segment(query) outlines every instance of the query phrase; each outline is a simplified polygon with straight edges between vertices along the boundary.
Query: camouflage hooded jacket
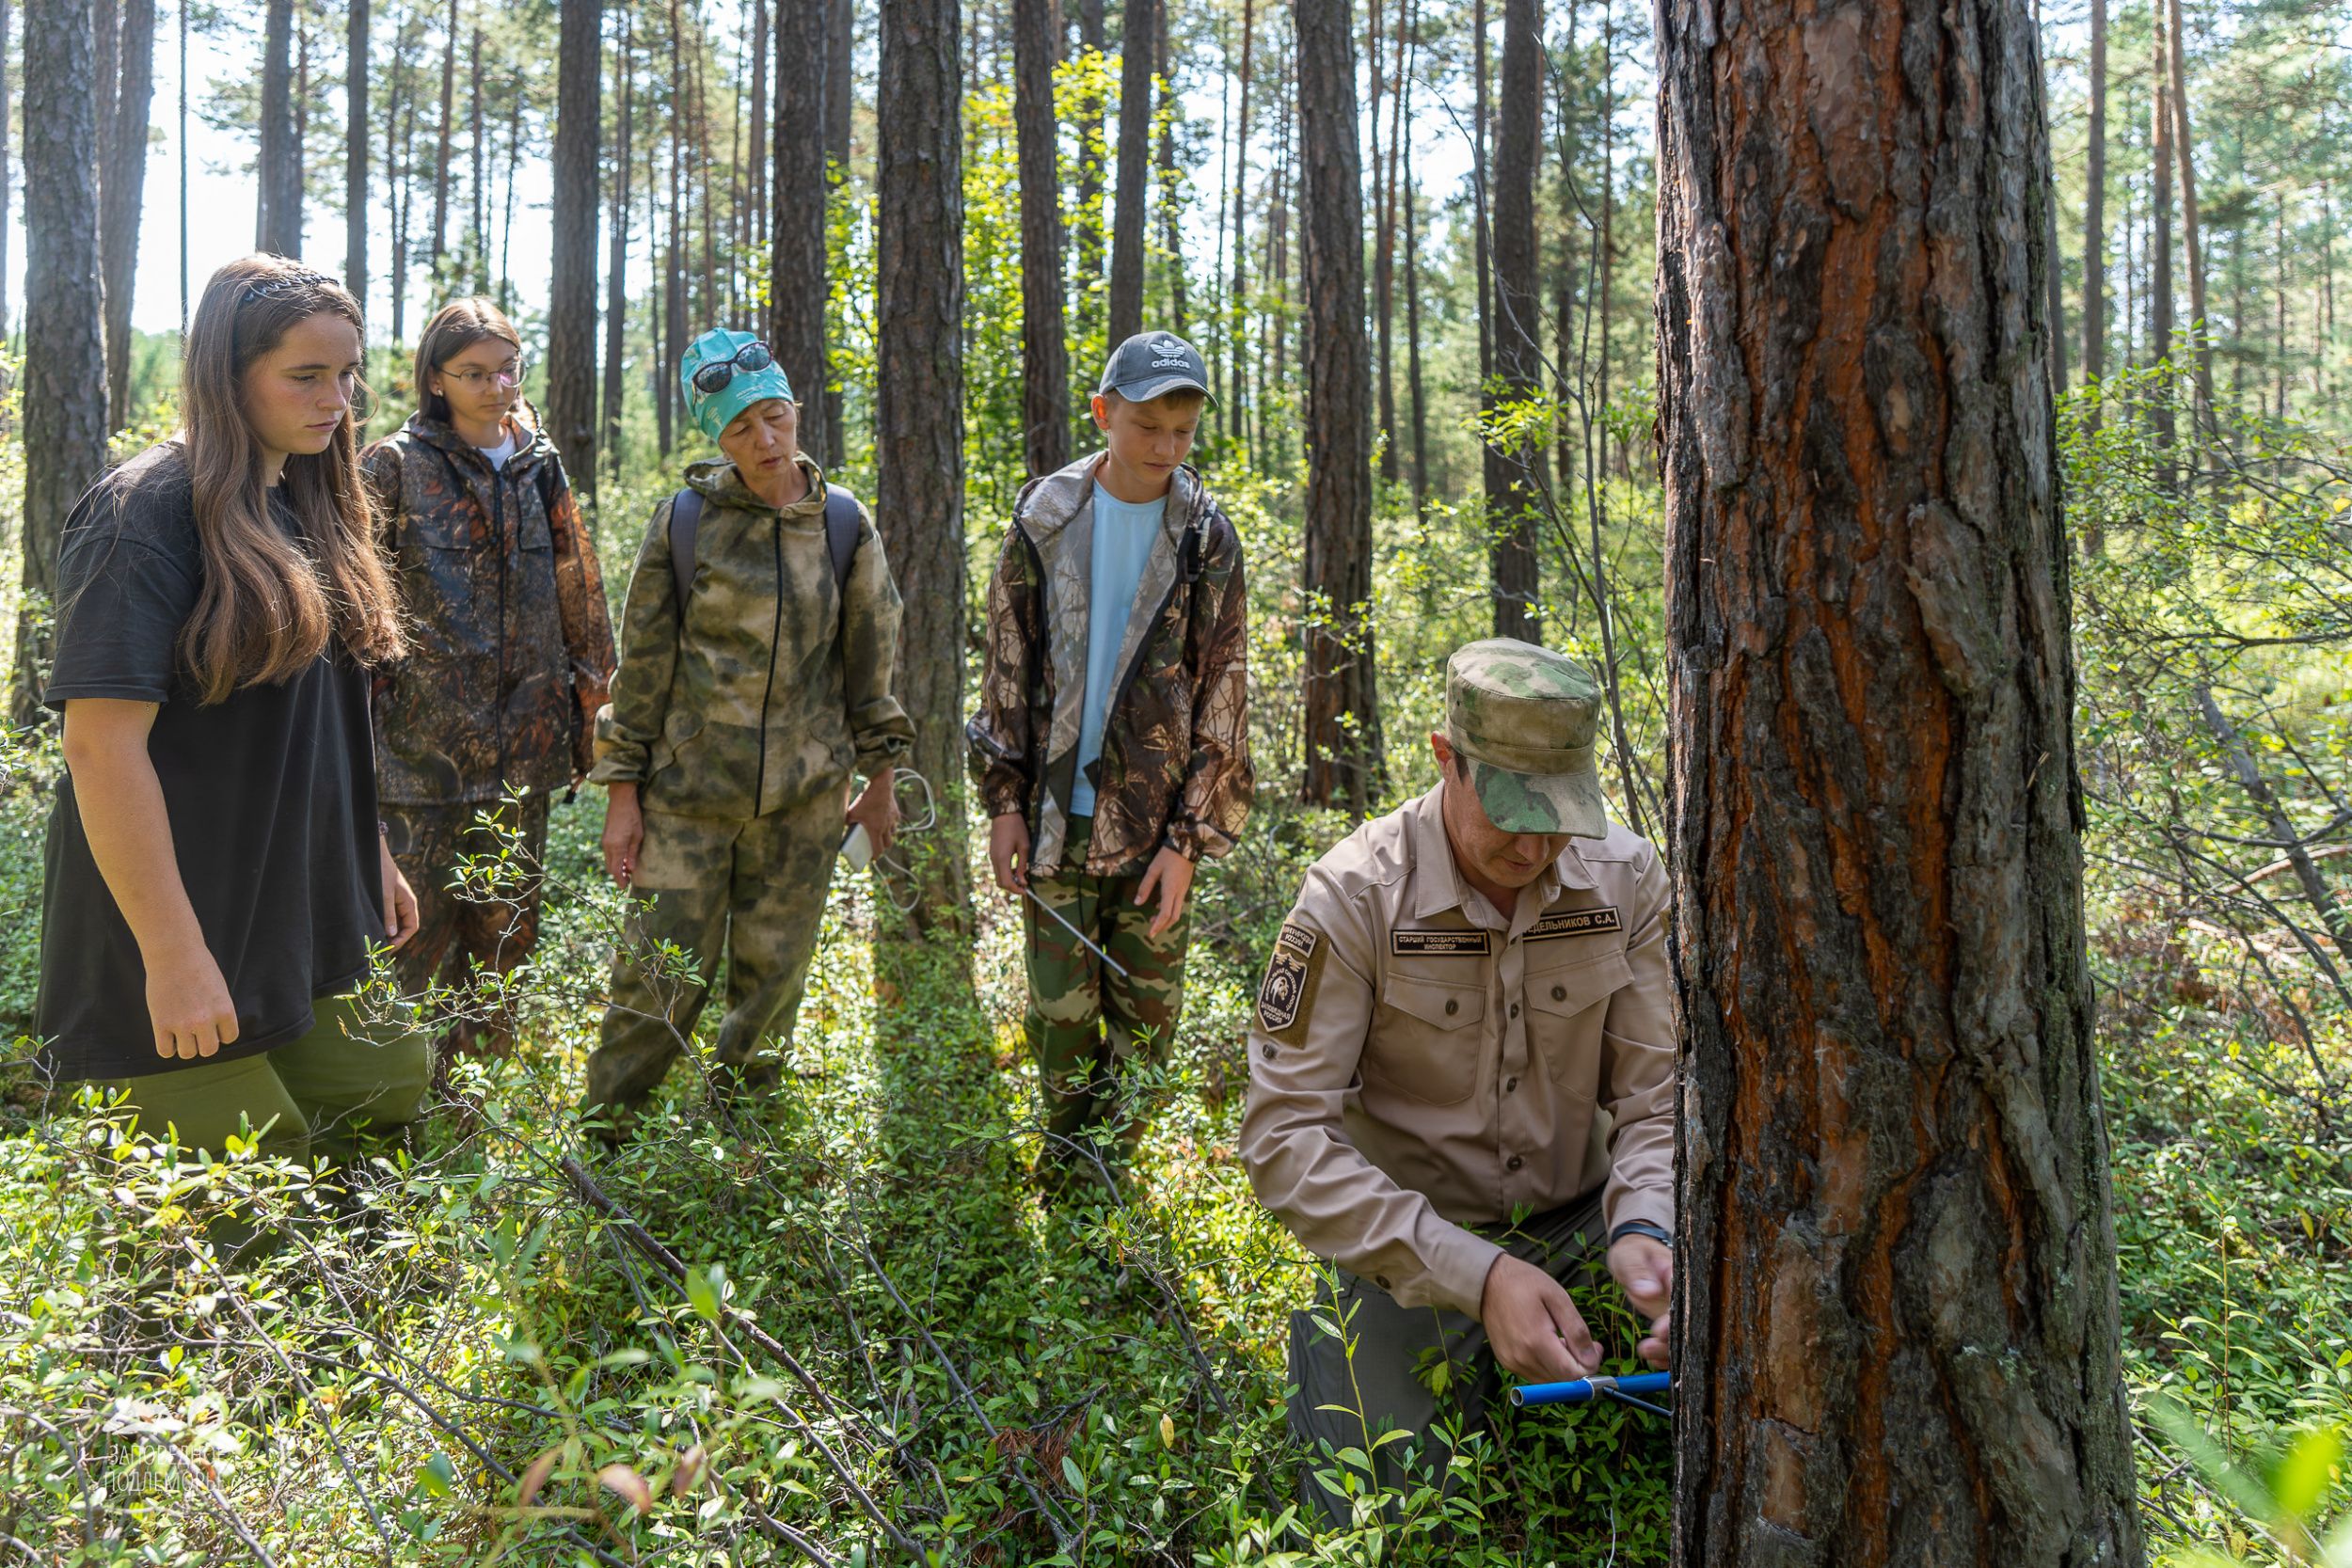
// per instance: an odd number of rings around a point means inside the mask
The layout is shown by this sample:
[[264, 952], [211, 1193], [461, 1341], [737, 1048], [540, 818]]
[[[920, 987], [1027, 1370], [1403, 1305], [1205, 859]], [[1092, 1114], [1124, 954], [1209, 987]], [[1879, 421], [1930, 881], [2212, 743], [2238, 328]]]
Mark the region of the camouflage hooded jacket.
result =
[[[1163, 845], [1197, 861], [1229, 851], [1246, 820], [1255, 785], [1246, 729], [1246, 602], [1242, 548], [1236, 531], [1192, 467], [1179, 468], [1128, 619], [1094, 780], [1098, 796], [1084, 872], [1104, 876], [1138, 874]], [[967, 726], [973, 772], [990, 816], [1025, 813], [1032, 830], [1032, 862], [1042, 875], [1061, 869], [1083, 715], [1088, 653], [1095, 456], [1032, 482], [1021, 498], [990, 586], [979, 712]]]
[[376, 512], [379, 543], [397, 578], [411, 633], [409, 655], [377, 675], [373, 706], [381, 799], [391, 803], [422, 804], [496, 800], [509, 786], [542, 791], [564, 787], [592, 761], [592, 722], [612, 677], [615, 655], [599, 564], [555, 449], [546, 434], [516, 416], [517, 449], [499, 471], [447, 423], [416, 415], [399, 432], [367, 449], [361, 460]]
[[779, 511], [756, 498], [726, 461], [696, 462], [686, 482], [704, 498], [682, 626], [668, 538], [672, 497], [656, 506], [635, 563], [623, 612], [623, 659], [597, 727], [596, 783], [639, 782], [646, 807], [677, 815], [742, 820], [803, 802], [899, 761], [912, 745], [913, 725], [892, 690], [901, 605], [877, 530], [861, 507], [861, 533], [845, 591], [837, 587], [824, 533], [824, 475], [803, 455], [808, 496]]

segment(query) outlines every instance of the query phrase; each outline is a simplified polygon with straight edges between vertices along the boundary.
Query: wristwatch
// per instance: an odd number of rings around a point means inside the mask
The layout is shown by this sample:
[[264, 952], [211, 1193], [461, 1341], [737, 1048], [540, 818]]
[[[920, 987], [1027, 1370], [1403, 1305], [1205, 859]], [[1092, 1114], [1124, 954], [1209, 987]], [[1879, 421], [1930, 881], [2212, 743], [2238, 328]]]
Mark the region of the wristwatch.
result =
[[1640, 1235], [1653, 1240], [1671, 1248], [1673, 1244], [1673, 1237], [1667, 1230], [1652, 1222], [1637, 1219], [1619, 1224], [1610, 1232], [1608, 1240], [1611, 1245], [1628, 1235]]

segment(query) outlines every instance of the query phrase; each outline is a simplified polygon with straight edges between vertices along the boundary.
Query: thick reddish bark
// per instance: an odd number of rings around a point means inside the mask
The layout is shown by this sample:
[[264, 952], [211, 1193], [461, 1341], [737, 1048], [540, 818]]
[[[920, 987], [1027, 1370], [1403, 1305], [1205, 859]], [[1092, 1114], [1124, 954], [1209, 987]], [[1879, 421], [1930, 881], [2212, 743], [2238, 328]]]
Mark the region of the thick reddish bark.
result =
[[[1505, 0], [1500, 105], [1491, 185], [1493, 318], [1489, 324], [1492, 350], [1489, 407], [1534, 399], [1541, 389], [1534, 193], [1543, 97], [1541, 79], [1541, 11], [1538, 0]], [[1489, 550], [1495, 635], [1539, 641], [1541, 625], [1535, 609], [1540, 592], [1534, 522], [1539, 497], [1533, 472], [1542, 454], [1523, 446], [1509, 451], [1489, 444], [1484, 451], [1484, 483], [1491, 532]]]
[[1660, 371], [1675, 763], [1671, 816], [1684, 1033], [1674, 1354], [1677, 1369], [1676, 1560], [1686, 1565], [2132, 1565], [2141, 1558], [2121, 1370], [2113, 1228], [2084, 941], [2067, 569], [2058, 505], [2044, 277], [2049, 160], [2036, 33], [2018, 0], [1775, 0], [1740, 11], [1667, 0], [1660, 29]]
[[553, 154], [552, 254], [548, 302], [548, 425], [576, 486], [593, 497], [596, 483], [596, 375], [598, 180], [601, 137], [602, 0], [566, 0], [560, 12], [558, 89]]
[[1059, 13], [1056, 0], [1014, 0], [1015, 107], [1021, 202], [1023, 320], [1023, 414], [1025, 461], [1031, 474], [1052, 473], [1069, 462], [1071, 415], [1063, 277], [1064, 245], [1053, 90]]
[[825, 113], [830, 87], [823, 7], [786, 2], [776, 12], [772, 205], [770, 217], [771, 265], [768, 339], [800, 398], [801, 445], [824, 464], [837, 467], [843, 455], [827, 421], [825, 329], [828, 291], [828, 196]]

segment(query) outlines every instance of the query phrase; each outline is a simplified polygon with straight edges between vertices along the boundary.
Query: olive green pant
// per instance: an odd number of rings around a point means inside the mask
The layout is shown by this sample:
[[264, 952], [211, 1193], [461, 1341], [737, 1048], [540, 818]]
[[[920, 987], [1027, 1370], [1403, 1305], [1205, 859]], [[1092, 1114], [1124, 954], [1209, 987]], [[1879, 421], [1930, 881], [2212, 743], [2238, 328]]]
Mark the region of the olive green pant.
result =
[[1027, 1006], [1024, 1022], [1027, 1045], [1037, 1060], [1045, 1116], [1045, 1162], [1060, 1166], [1084, 1156], [1072, 1143], [1083, 1134], [1104, 1129], [1118, 1155], [1130, 1153], [1144, 1125], [1136, 1107], [1120, 1108], [1120, 1074], [1129, 1064], [1163, 1060], [1181, 1016], [1190, 911], [1156, 939], [1148, 932], [1160, 902], [1156, 890], [1149, 908], [1135, 904], [1141, 876], [1098, 877], [1082, 873], [1093, 819], [1084, 816], [1071, 819], [1060, 873], [1031, 879], [1036, 896], [1109, 955], [1127, 974], [1108, 968], [1060, 923], [1025, 898]]
[[[1377, 1449], [1378, 1480], [1385, 1489], [1404, 1488], [1409, 1480], [1404, 1449], [1413, 1448], [1425, 1480], [1444, 1481], [1448, 1449], [1428, 1435], [1446, 1416], [1457, 1418], [1464, 1433], [1482, 1420], [1502, 1392], [1502, 1379], [1483, 1324], [1465, 1313], [1433, 1307], [1405, 1307], [1378, 1283], [1334, 1269], [1322, 1281], [1313, 1310], [1292, 1313], [1289, 1343], [1289, 1430], [1309, 1454], [1301, 1479], [1301, 1496], [1336, 1527], [1349, 1523], [1349, 1501], [1317, 1482], [1311, 1471], [1334, 1466], [1333, 1453], [1351, 1447], [1370, 1453], [1383, 1431], [1400, 1430], [1421, 1434], [1418, 1444], [1389, 1443]], [[1597, 1186], [1584, 1199], [1527, 1218], [1515, 1227], [1478, 1227], [1481, 1234], [1573, 1289], [1593, 1279], [1604, 1254], [1601, 1189]], [[1313, 1322], [1318, 1316], [1341, 1331], [1336, 1337]]]
[[[843, 796], [838, 788], [821, 790], [811, 800], [751, 819], [699, 818], [647, 810], [633, 892], [647, 895], [612, 972], [610, 1005], [588, 1065], [584, 1108], [626, 1114], [653, 1094], [691, 1037], [723, 953], [727, 966], [726, 1006], [712, 1053], [729, 1084], [758, 1088], [773, 1085], [776, 1066], [762, 1052], [771, 1035], [789, 1040], [821, 930], [829, 883], [845, 826]], [[651, 957], [664, 942], [692, 956], [691, 975], [663, 974]]]
[[380, 1132], [410, 1124], [421, 1115], [430, 1072], [430, 1044], [404, 1015], [385, 1022], [370, 1022], [354, 996], [318, 1000], [313, 1028], [295, 1039], [253, 1056], [99, 1082], [101, 1089], [124, 1092], [143, 1132], [160, 1139], [170, 1130], [182, 1147], [220, 1153], [230, 1136], [247, 1127], [261, 1133], [263, 1151], [306, 1161], [316, 1152], [342, 1162], [358, 1156], [361, 1132]]

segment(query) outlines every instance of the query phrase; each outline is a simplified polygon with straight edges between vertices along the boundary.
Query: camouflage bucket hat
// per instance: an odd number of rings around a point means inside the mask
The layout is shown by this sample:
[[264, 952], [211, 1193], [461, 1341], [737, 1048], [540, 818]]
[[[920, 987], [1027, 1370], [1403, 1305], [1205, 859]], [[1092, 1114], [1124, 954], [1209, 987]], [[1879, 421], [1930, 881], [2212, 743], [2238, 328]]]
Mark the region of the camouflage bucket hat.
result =
[[1447, 666], [1447, 737], [1467, 762], [1470, 782], [1490, 821], [1502, 832], [1600, 838], [1609, 831], [1595, 747], [1601, 696], [1597, 683], [1580, 664], [1542, 647], [1508, 638], [1467, 643], [1453, 654]]

